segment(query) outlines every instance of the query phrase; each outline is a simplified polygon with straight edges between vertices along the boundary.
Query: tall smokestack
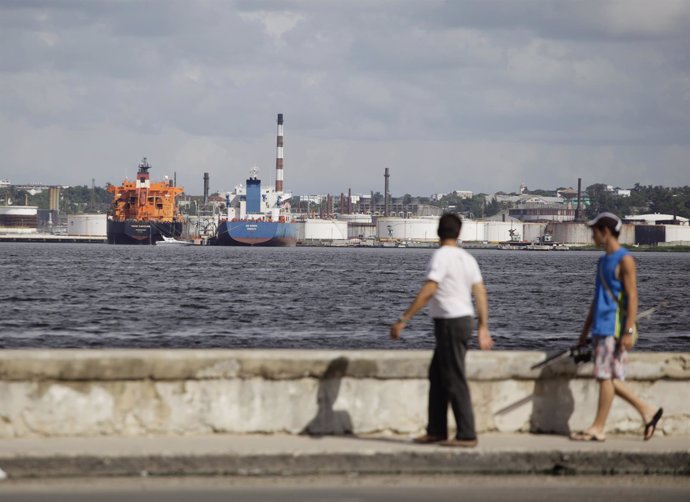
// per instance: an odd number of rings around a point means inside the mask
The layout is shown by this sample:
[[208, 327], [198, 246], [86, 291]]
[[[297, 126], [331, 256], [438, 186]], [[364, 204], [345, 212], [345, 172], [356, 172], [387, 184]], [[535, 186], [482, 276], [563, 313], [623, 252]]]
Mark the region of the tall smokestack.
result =
[[204, 182], [203, 191], [203, 204], [205, 207], [208, 203], [209, 187], [209, 176], [208, 172], [205, 172], [203, 178]]
[[348, 191], [348, 214], [352, 214], [352, 199], [351, 188], [349, 188]]
[[389, 172], [389, 168], [385, 168], [385, 172], [384, 176], [385, 180], [384, 199], [384, 216], [389, 216], [389, 176], [390, 178]]
[[276, 167], [276, 173], [275, 192], [283, 192], [283, 179], [284, 181], [283, 172], [283, 114], [279, 113], [277, 116], [277, 144]]
[[578, 178], [577, 181], [577, 205], [575, 208], [575, 221], [580, 221], [580, 196], [582, 193], [582, 178]]

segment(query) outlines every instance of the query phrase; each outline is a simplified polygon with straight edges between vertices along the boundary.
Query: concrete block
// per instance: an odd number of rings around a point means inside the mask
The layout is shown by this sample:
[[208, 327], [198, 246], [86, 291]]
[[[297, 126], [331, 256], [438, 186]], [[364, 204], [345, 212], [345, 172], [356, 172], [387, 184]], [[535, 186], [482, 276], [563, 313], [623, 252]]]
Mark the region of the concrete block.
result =
[[[121, 435], [226, 433], [357, 434], [387, 432], [412, 434], [425, 430], [430, 351], [251, 351], [247, 350], [57, 351], [0, 351], [0, 437]], [[565, 433], [591, 425], [598, 401], [598, 384], [591, 378], [592, 364], [576, 366], [567, 361], [536, 371], [528, 368], [546, 356], [539, 352], [469, 352], [467, 363], [477, 431]], [[665, 434], [690, 435], [689, 368], [690, 354], [632, 353], [629, 361], [627, 385], [645, 401], [665, 408], [659, 430]], [[643, 423], [634, 409], [620, 399], [615, 399], [607, 425], [610, 433], [639, 434]]]

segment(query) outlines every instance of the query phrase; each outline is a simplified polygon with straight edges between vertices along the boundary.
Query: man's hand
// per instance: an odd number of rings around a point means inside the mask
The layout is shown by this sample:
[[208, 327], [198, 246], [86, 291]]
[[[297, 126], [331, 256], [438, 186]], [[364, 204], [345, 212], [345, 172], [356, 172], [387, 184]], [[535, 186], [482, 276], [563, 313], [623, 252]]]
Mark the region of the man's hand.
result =
[[400, 319], [393, 324], [390, 329], [390, 338], [394, 340], [399, 339], [402, 331], [406, 327], [406, 322], [411, 320], [417, 312], [419, 312], [428, 302], [434, 295], [438, 288], [438, 283], [427, 279], [420, 289], [420, 290], [410, 306], [403, 314]]
[[489, 333], [488, 327], [479, 327], [478, 330], [478, 338], [479, 346], [481, 350], [491, 350], [494, 344], [494, 342]]
[[632, 349], [634, 344], [633, 335], [631, 334], [624, 334], [621, 338], [621, 345], [624, 349], [628, 351]]
[[396, 340], [400, 338], [401, 331], [405, 328], [406, 324], [401, 321], [397, 321], [391, 326], [390, 331], [390, 338], [394, 340]]

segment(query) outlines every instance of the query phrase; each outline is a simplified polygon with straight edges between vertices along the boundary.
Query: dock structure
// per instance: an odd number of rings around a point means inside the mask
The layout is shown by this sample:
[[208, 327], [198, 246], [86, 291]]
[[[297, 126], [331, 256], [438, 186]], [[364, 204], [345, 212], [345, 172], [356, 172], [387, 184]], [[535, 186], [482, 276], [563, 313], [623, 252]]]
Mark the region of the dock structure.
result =
[[0, 234], [0, 242], [24, 242], [28, 243], [35, 242], [72, 243], [94, 243], [99, 244], [108, 242], [106, 236], [84, 236], [62, 235], [49, 234], [28, 233], [24, 234]]

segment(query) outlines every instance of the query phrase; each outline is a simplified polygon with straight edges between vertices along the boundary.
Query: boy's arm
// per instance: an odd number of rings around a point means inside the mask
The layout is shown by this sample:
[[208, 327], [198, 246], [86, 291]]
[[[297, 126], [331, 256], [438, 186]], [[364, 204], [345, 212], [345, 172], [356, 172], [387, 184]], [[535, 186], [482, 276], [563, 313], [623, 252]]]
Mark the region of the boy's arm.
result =
[[593, 320], [593, 316], [595, 304], [595, 300], [593, 300], [590, 306], [588, 314], [578, 341], [578, 346], [583, 346], [587, 345], [587, 341], [592, 324]]
[[634, 259], [629, 254], [623, 257], [620, 266], [620, 274], [624, 289], [627, 302], [626, 322], [624, 328], [623, 336], [621, 338], [621, 345], [626, 349], [632, 349], [634, 342], [632, 332], [634, 328], [638, 310], [638, 301], [636, 275], [636, 268]]

